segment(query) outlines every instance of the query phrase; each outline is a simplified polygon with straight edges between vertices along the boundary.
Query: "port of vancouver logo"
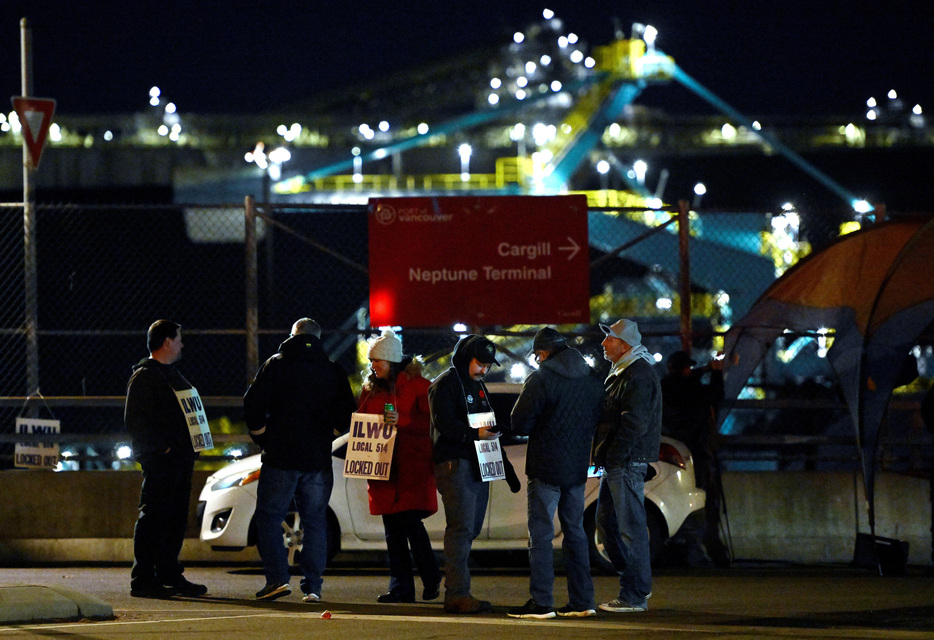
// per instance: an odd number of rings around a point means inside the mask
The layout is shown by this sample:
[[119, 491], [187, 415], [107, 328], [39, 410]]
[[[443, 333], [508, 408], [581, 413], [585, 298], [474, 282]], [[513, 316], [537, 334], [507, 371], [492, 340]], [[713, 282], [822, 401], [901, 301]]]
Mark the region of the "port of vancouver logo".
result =
[[377, 206], [375, 213], [375, 217], [380, 224], [387, 225], [392, 224], [397, 216], [394, 206], [386, 205], [381, 204]]

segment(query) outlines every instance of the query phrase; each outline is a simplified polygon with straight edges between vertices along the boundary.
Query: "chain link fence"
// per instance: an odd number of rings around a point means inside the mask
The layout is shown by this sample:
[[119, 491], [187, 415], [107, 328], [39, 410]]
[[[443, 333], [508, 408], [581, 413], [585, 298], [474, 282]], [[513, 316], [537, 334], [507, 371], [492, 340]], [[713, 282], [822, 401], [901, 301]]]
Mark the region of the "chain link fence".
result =
[[[296, 318], [309, 315], [323, 324], [325, 349], [347, 370], [358, 388], [365, 359], [360, 340], [375, 333], [368, 321], [367, 208], [363, 205], [259, 205], [253, 212], [249, 199], [245, 205], [210, 206], [162, 205], [131, 206], [39, 205], [35, 211], [36, 308], [27, 309], [23, 207], [0, 204], [0, 414], [0, 468], [11, 466], [15, 418], [25, 414], [60, 419], [63, 433], [56, 439], [84, 461], [82, 468], [115, 468], [114, 451], [127, 441], [122, 419], [123, 397], [131, 366], [146, 356], [145, 337], [149, 323], [164, 316], [183, 324], [185, 354], [179, 366], [205, 399], [220, 458], [244, 453], [249, 448], [239, 401], [258, 364], [275, 352]], [[682, 257], [676, 211], [596, 208], [589, 211], [591, 278], [591, 324], [560, 326], [598, 369], [605, 368], [597, 323], [628, 317], [638, 320], [647, 347], [661, 358], [682, 347], [681, 295], [690, 295], [692, 313], [689, 327], [696, 359], [702, 362], [721, 346], [721, 333], [743, 314], [780, 273], [812, 248], [818, 248], [838, 234], [838, 219], [817, 213], [802, 221], [797, 212], [690, 212], [690, 284], [681, 281]], [[451, 326], [431, 329], [404, 329], [406, 351], [423, 356], [429, 378], [441, 373], [458, 335]], [[523, 364], [538, 326], [468, 327], [494, 337], [509, 363]], [[495, 374], [500, 381], [521, 382], [527, 370], [507, 365]], [[33, 389], [25, 373], [30, 354], [38, 359], [37, 383]], [[35, 344], [31, 344], [26, 326], [31, 313], [37, 319]], [[247, 215], [256, 216], [255, 237], [248, 232]]]

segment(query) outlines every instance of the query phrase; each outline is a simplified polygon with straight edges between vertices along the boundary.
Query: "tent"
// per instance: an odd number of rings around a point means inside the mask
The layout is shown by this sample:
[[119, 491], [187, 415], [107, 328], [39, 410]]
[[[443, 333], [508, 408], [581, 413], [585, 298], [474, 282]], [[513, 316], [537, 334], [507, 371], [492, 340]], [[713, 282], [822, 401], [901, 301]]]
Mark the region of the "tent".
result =
[[725, 410], [721, 412], [721, 422], [773, 342], [787, 331], [815, 335], [829, 329], [834, 341], [826, 354], [842, 389], [860, 449], [871, 531], [874, 536], [874, 473], [878, 435], [893, 388], [910, 351], [934, 319], [934, 219], [929, 216], [886, 221], [840, 238], [824, 249], [804, 259], [773, 283], [740, 321], [725, 335]]

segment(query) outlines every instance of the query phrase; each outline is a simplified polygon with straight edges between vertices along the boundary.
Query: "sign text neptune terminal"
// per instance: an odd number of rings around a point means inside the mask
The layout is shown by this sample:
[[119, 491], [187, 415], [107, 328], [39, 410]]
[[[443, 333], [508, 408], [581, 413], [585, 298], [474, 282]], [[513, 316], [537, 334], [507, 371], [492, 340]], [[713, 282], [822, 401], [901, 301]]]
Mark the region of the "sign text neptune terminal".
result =
[[501, 269], [491, 266], [483, 266], [480, 270], [474, 269], [422, 269], [414, 267], [409, 269], [409, 282], [418, 282], [435, 285], [439, 283], [454, 282], [474, 282], [480, 279], [481, 273], [485, 281], [525, 281], [548, 280], [552, 279], [552, 269], [550, 265], [543, 268], [534, 268], [526, 267]]

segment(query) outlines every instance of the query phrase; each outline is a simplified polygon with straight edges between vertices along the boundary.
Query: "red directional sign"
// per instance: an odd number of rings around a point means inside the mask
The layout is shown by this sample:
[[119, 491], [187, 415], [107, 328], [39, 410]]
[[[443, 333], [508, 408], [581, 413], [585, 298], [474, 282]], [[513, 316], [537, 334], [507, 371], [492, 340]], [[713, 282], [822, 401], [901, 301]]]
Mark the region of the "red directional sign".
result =
[[439, 198], [390, 198], [370, 199], [368, 219], [371, 326], [445, 326], [460, 322], [470, 325], [561, 324], [590, 322], [587, 205], [585, 196], [533, 196], [457, 197]]
[[52, 99], [18, 97], [13, 95], [12, 100], [14, 109], [18, 116], [22, 127], [23, 136], [29, 153], [29, 167], [34, 169], [38, 166], [57, 102]]

